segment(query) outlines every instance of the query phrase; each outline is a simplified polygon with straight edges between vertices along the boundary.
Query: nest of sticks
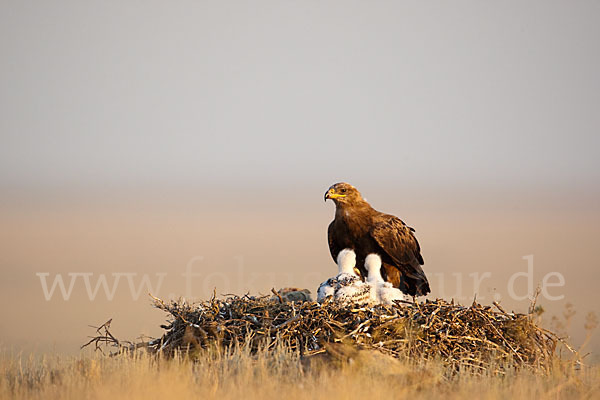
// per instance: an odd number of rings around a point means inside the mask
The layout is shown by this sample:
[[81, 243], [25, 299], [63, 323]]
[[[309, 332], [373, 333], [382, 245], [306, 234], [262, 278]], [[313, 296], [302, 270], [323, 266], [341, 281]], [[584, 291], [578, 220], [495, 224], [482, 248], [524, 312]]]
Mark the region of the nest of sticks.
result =
[[[224, 299], [213, 298], [204, 302], [192, 304], [182, 301], [168, 303], [153, 297], [155, 306], [169, 314], [168, 324], [160, 326], [166, 330], [162, 337], [134, 346], [144, 347], [151, 352], [169, 356], [181, 351], [193, 356], [203, 349], [215, 349], [226, 352], [240, 346], [247, 346], [252, 350], [284, 346], [290, 350], [299, 352], [304, 358], [327, 354], [337, 344], [351, 345], [358, 349], [374, 349], [398, 358], [422, 360], [437, 359], [453, 369], [464, 367], [486, 370], [493, 366], [512, 365], [549, 369], [561, 338], [536, 324], [532, 306], [529, 314], [507, 313], [497, 302], [492, 306], [484, 306], [475, 302], [469, 307], [442, 300], [419, 302], [398, 302], [391, 306], [371, 306], [345, 305], [332, 302], [319, 303], [311, 301], [286, 301], [275, 291], [275, 296], [231, 296]], [[131, 348], [130, 342], [121, 347]]]
[[192, 357], [199, 356], [204, 349], [212, 349], [226, 353], [240, 347], [246, 347], [253, 351], [280, 347], [299, 352], [303, 360], [339, 354], [339, 346], [351, 347], [356, 350], [371, 349], [399, 358], [415, 361], [436, 359], [454, 371], [466, 367], [473, 370], [502, 372], [504, 365], [549, 370], [556, 356], [558, 345], [562, 344], [567, 350], [576, 353], [570, 346], [555, 334], [535, 323], [535, 300], [526, 314], [507, 312], [497, 303], [487, 306], [476, 303], [466, 306], [438, 299], [434, 301], [410, 302], [397, 301], [394, 305], [365, 306], [342, 304], [331, 301], [321, 303], [292, 297], [273, 291], [274, 296], [231, 296], [221, 299], [214, 297], [201, 303], [189, 303], [183, 300], [169, 302], [153, 297], [154, 306], [169, 314], [168, 323], [160, 326], [166, 331], [160, 338], [135, 343], [118, 341], [109, 331], [110, 321], [97, 328], [97, 335], [82, 347], [94, 344], [98, 351], [108, 345], [118, 349], [117, 353], [143, 348], [151, 353], [172, 356], [178, 353], [185, 353]]

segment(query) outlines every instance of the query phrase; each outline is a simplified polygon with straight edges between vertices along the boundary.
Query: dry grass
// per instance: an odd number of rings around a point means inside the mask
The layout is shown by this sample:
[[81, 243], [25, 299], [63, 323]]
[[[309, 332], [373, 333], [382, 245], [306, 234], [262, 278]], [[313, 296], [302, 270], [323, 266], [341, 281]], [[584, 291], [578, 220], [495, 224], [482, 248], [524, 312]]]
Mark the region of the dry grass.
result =
[[520, 398], [597, 398], [600, 393], [600, 369], [596, 367], [576, 368], [573, 363], [556, 361], [550, 373], [540, 373], [518, 368], [505, 368], [506, 375], [483, 374], [475, 375], [466, 369], [448, 379], [444, 366], [436, 361], [405, 361], [371, 350], [355, 351], [349, 359], [340, 363], [314, 363], [307, 365], [301, 361], [300, 354], [281, 347], [268, 351], [260, 350], [253, 353], [248, 347], [234, 349], [228, 356], [215, 352], [206, 351], [194, 361], [179, 354], [169, 359], [142, 352], [114, 357], [92, 356], [71, 359], [48, 357], [41, 360], [5, 358], [0, 362], [0, 398], [29, 399], [152, 399], [183, 398], [248, 399], [271, 398], [301, 399], [364, 398], [404, 397], [413, 399], [430, 398], [462, 399], [467, 398], [491, 399]]
[[92, 342], [116, 353], [88, 353], [77, 358], [54, 357], [34, 358], [0, 356], [0, 399], [166, 399], [170, 398], [261, 399], [267, 398], [306, 399], [444, 398], [449, 399], [524, 399], [600, 398], [600, 366], [586, 366], [576, 352], [567, 352], [569, 359], [559, 357], [556, 350], [557, 336], [537, 326], [532, 308], [527, 315], [507, 313], [499, 306], [487, 307], [476, 304], [466, 307], [442, 301], [369, 308], [307, 302], [285, 303], [278, 294], [272, 298], [234, 297], [191, 305], [184, 302], [166, 304], [157, 299], [155, 305], [170, 315], [163, 337], [147, 343], [120, 342], [110, 334], [110, 323], [101, 326]]

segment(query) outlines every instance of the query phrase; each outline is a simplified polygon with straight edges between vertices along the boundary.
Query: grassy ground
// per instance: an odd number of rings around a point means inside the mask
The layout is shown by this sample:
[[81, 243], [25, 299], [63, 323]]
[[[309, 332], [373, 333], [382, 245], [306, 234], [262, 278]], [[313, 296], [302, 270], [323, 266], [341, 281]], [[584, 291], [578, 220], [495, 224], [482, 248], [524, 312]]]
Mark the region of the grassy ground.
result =
[[51, 357], [25, 359], [5, 356], [0, 362], [0, 399], [156, 399], [179, 398], [258, 399], [266, 398], [305, 399], [361, 398], [376, 399], [390, 396], [414, 399], [431, 398], [459, 399], [470, 398], [484, 399], [559, 398], [600, 398], [600, 367], [587, 367], [575, 368], [572, 363], [557, 361], [551, 372], [545, 373], [509, 368], [502, 374], [464, 370], [452, 375], [437, 361], [417, 362], [403, 361], [386, 356], [376, 351], [357, 351], [343, 361], [304, 363], [297, 354], [287, 352], [283, 349], [251, 355], [243, 348], [226, 357], [216, 354], [204, 354], [193, 363], [179, 356], [172, 360], [161, 359], [141, 353], [133, 356], [105, 357], [92, 355], [75, 358]]

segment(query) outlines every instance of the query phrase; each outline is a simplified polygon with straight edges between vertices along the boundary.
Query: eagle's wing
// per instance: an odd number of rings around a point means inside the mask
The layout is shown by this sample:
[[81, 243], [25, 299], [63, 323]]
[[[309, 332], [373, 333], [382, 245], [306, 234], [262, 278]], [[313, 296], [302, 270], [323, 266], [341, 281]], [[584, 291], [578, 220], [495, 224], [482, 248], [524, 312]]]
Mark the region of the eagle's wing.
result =
[[414, 230], [406, 225], [398, 218], [394, 216], [385, 214], [380, 214], [376, 219], [370, 233], [373, 238], [381, 248], [391, 259], [404, 277], [410, 294], [424, 295], [430, 291], [427, 279], [421, 266], [425, 263], [420, 253], [420, 246], [416, 238], [413, 234]]

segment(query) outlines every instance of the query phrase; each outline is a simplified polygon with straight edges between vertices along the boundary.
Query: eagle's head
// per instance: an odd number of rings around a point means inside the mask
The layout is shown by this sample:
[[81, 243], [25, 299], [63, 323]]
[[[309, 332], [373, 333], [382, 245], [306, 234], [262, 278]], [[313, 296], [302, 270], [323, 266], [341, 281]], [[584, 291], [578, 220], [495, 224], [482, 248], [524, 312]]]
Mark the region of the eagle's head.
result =
[[349, 205], [359, 203], [363, 201], [362, 197], [359, 191], [353, 186], [344, 182], [333, 184], [327, 191], [324, 197], [325, 201], [328, 199], [332, 199], [336, 205]]

